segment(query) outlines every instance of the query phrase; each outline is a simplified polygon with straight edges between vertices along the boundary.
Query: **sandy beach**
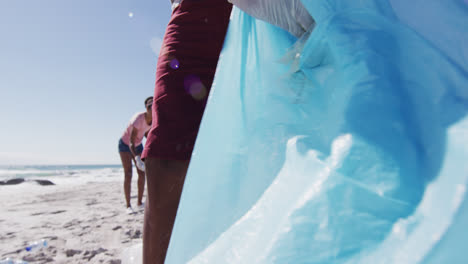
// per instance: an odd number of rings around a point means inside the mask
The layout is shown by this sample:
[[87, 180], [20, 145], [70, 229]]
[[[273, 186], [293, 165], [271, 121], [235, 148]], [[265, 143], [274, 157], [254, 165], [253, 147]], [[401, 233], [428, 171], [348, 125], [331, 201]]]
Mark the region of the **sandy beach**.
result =
[[[123, 192], [122, 181], [113, 181], [105, 182], [91, 182], [79, 184], [67, 185], [41, 186], [32, 182], [28, 182], [13, 186], [0, 186], [0, 260], [9, 257], [13, 259], [21, 259], [30, 263], [122, 263], [121, 256], [125, 249], [141, 243], [144, 212], [140, 211], [130, 215], [126, 213]], [[45, 248], [28, 253], [24, 248], [32, 241], [37, 241], [45, 238], [49, 245]], [[132, 206], [136, 207], [136, 177], [134, 177], [132, 185]]]

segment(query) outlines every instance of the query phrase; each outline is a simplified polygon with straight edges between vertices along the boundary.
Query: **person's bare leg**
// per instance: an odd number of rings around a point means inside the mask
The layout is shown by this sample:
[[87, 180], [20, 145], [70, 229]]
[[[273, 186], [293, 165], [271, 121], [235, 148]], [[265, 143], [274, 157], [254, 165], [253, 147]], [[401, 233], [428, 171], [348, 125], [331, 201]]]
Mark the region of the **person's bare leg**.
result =
[[125, 175], [124, 182], [124, 191], [126, 202], [127, 207], [131, 207], [130, 200], [131, 183], [132, 175], [132, 155], [128, 152], [119, 152], [121, 159], [124, 171], [124, 177]]
[[137, 169], [138, 175], [138, 202], [137, 200], [138, 205], [142, 205], [142, 201], [144, 192], [145, 184], [145, 172], [141, 171], [142, 170]]
[[143, 264], [163, 264], [165, 259], [181, 195], [185, 178], [190, 161], [182, 161], [164, 160], [156, 158], [151, 158], [147, 157], [145, 161], [147, 184], [147, 194], [144, 223], [143, 238]]

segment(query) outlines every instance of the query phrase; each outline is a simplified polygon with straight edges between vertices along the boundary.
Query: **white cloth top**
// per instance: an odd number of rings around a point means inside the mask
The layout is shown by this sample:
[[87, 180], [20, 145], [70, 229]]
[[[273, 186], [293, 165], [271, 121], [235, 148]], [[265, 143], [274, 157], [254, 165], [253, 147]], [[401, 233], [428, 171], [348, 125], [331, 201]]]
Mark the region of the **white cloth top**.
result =
[[171, 8], [173, 10], [184, 0], [171, 0], [172, 3]]

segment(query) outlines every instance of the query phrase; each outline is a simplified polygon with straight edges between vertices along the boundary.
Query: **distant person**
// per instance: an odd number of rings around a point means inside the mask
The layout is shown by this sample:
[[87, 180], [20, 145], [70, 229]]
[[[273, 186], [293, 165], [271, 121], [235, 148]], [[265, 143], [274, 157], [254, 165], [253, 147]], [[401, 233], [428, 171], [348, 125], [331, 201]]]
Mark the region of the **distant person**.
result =
[[152, 111], [153, 97], [148, 97], [144, 102], [146, 111], [137, 113], [132, 117], [119, 142], [118, 148], [124, 170], [125, 179], [124, 180], [124, 190], [127, 209], [127, 213], [133, 213], [134, 211], [131, 206], [130, 200], [132, 172], [132, 159], [137, 168], [138, 178], [138, 198], [137, 205], [139, 210], [143, 209], [143, 204], [142, 200], [145, 186], [145, 168], [140, 156], [143, 151], [143, 147], [142, 143], [143, 137], [147, 135], [152, 123]]
[[[145, 160], [147, 177], [148, 191], [145, 213], [143, 239], [143, 264], [163, 264], [165, 259], [186, 174], [202, 117], [215, 73], [220, 52], [222, 48], [229, 21], [232, 5], [226, 0], [171, 0], [173, 11], [165, 33], [157, 65], [153, 112], [154, 120], [142, 156]], [[234, 0], [233, 2], [252, 15], [285, 29], [295, 36], [300, 36], [312, 25], [313, 20], [304, 8], [299, 0]]]

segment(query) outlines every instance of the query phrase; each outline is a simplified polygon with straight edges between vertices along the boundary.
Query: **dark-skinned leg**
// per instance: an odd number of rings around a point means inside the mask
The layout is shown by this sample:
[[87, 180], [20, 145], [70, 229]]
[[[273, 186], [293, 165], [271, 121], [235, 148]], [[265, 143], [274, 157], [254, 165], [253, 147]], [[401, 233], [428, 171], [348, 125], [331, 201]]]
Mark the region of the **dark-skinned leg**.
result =
[[140, 204], [141, 206], [143, 197], [145, 185], [145, 172], [141, 171], [138, 169], [137, 168], [138, 176], [138, 200], [137, 202], [139, 206]]
[[143, 240], [143, 264], [163, 264], [165, 259], [181, 195], [186, 174], [188, 169], [189, 161], [182, 161], [166, 160], [147, 157], [145, 161], [147, 184], [147, 194], [144, 223]]
[[132, 156], [130, 152], [119, 152], [121, 159], [124, 171], [124, 191], [126, 202], [127, 207], [131, 207], [130, 200], [131, 183], [132, 175]]

